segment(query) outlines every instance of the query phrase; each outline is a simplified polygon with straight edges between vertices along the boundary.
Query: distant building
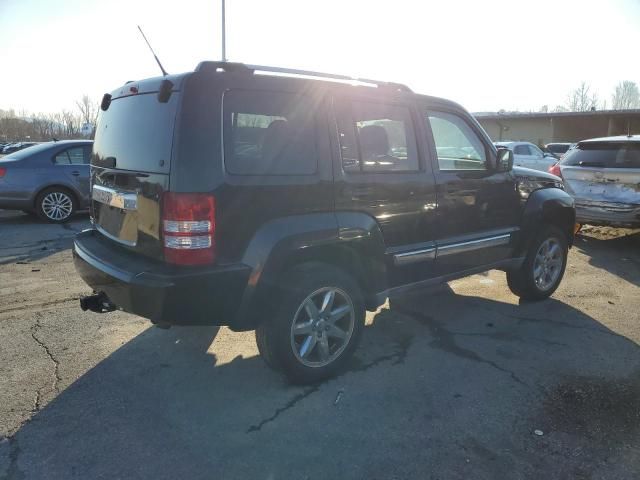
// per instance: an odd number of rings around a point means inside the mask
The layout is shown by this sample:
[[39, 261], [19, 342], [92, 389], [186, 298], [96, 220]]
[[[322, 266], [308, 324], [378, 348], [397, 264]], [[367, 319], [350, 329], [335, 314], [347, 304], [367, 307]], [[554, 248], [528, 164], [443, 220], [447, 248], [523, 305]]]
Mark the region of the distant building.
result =
[[487, 132], [493, 141], [528, 141], [541, 145], [553, 142], [576, 142], [583, 139], [616, 135], [633, 134], [640, 134], [640, 109], [633, 110], [611, 110], [576, 112], [530, 113], [511, 112], [507, 113], [482, 112], [473, 114]]

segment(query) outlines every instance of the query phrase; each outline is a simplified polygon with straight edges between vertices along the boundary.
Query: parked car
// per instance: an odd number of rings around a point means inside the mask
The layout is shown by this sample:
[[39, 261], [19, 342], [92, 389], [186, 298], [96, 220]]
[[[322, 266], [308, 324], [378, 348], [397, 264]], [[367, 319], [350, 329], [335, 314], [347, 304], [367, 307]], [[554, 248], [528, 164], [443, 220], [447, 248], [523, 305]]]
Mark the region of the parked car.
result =
[[545, 149], [553, 155], [558, 159], [561, 159], [562, 157], [567, 151], [575, 146], [575, 143], [563, 142], [557, 142], [553, 143], [549, 143], [545, 145]]
[[41, 143], [0, 158], [0, 209], [16, 209], [31, 213], [35, 213], [44, 220], [55, 223], [67, 222], [77, 210], [87, 209], [89, 204], [89, 164], [92, 142], [85, 140], [66, 140]]
[[118, 308], [147, 318], [158, 325], [227, 325], [234, 331], [256, 330], [257, 346], [266, 363], [297, 383], [315, 382], [338, 372], [355, 349], [364, 328], [365, 310], [376, 310], [387, 298], [490, 269], [504, 269], [510, 289], [521, 298], [537, 300], [550, 296], [561, 282], [574, 229], [574, 203], [554, 175], [528, 170], [523, 178], [512, 170], [513, 153], [503, 148], [498, 154], [486, 133], [468, 112], [453, 102], [413, 93], [407, 86], [367, 80], [353, 85], [351, 78], [273, 68], [204, 61], [192, 72], [130, 83], [103, 97], [92, 158], [92, 228], [76, 236], [73, 252], [77, 271], [96, 294], [80, 299], [81, 308], [104, 313]]
[[36, 142], [18, 142], [16, 143], [10, 144], [3, 147], [2, 152], [4, 154], [8, 154], [19, 151], [23, 149], [27, 148], [36, 144]]
[[506, 148], [512, 151], [514, 156], [514, 165], [542, 171], [546, 172], [551, 166], [557, 162], [557, 158], [551, 154], [543, 152], [541, 149], [532, 143], [528, 142], [517, 142], [508, 141], [504, 142], [494, 142], [494, 146]]
[[579, 142], [574, 149], [570, 150], [559, 163], [550, 168], [550, 173], [563, 177], [567, 192], [575, 198], [577, 221], [581, 223], [636, 228], [640, 227], [640, 135], [597, 138]]

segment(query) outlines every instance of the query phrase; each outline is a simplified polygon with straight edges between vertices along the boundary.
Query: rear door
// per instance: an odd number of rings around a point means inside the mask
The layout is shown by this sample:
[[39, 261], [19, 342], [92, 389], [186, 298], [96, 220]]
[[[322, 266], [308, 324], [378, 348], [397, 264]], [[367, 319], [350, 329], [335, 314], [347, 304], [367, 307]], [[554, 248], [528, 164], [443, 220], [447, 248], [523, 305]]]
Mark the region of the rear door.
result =
[[616, 203], [622, 205], [640, 205], [640, 142], [583, 142], [566, 154], [561, 163], [561, 170], [567, 191], [575, 198], [577, 203], [587, 204], [610, 203]]
[[382, 232], [387, 249], [391, 287], [417, 281], [435, 275], [430, 265], [435, 257], [435, 208], [436, 204], [434, 180], [429, 163], [421, 161], [420, 143], [417, 135], [423, 135], [421, 128], [416, 128], [417, 113], [409, 103], [399, 99], [389, 99], [343, 96], [337, 95], [333, 101], [338, 137], [338, 150], [334, 167], [336, 210], [361, 212], [374, 217]]
[[106, 237], [115, 243], [149, 257], [162, 258], [162, 248], [160, 234], [160, 213], [162, 194], [169, 189], [169, 176], [171, 167], [174, 127], [180, 96], [176, 79], [174, 90], [166, 103], [160, 102], [157, 94], [161, 80], [150, 80], [143, 83], [125, 85], [121, 90], [114, 92], [108, 108], [100, 113], [96, 130], [91, 166], [92, 201], [91, 206], [95, 227]]
[[74, 145], [59, 152], [54, 156], [53, 161], [56, 170], [62, 171], [68, 182], [72, 184], [81, 195], [82, 207], [84, 207], [89, 197], [90, 169], [89, 165], [91, 153], [91, 145], [87, 144], [85, 145]]
[[534, 169], [538, 169], [536, 159], [532, 152], [527, 144], [517, 144], [513, 147], [514, 157], [514, 165]]

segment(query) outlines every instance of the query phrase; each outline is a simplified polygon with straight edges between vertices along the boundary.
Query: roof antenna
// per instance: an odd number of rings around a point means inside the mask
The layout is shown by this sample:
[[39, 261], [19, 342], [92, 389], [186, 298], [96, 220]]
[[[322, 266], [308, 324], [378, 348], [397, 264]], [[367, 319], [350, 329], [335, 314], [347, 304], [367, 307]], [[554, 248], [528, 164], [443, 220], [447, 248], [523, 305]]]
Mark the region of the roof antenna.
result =
[[157, 63], [162, 72], [163, 76], [167, 76], [168, 75], [157, 56], [152, 48], [145, 35], [140, 26], [138, 25], [137, 27], [146, 43], [147, 44]]

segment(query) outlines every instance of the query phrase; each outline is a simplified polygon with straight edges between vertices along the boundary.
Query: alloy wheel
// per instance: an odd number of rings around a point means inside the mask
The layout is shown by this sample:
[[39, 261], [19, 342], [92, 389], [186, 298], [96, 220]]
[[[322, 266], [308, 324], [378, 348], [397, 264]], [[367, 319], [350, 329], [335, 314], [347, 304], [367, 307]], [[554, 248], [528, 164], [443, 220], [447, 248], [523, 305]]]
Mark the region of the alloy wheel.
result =
[[537, 287], [542, 291], [547, 290], [553, 286], [561, 274], [563, 263], [563, 249], [558, 239], [552, 237], [544, 241], [540, 246], [536, 254], [533, 265], [533, 271], [534, 281]]
[[325, 287], [314, 292], [307, 296], [296, 311], [291, 328], [291, 346], [296, 357], [302, 364], [311, 367], [323, 367], [331, 363], [339, 357], [348, 345], [355, 327], [355, 309], [349, 296], [341, 289], [334, 287]]
[[62, 192], [50, 192], [42, 199], [42, 210], [48, 219], [56, 221], [60, 221], [64, 220], [70, 216], [73, 210], [73, 202], [69, 195]]

